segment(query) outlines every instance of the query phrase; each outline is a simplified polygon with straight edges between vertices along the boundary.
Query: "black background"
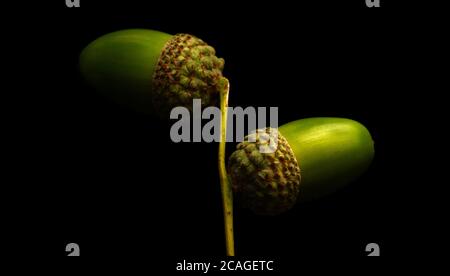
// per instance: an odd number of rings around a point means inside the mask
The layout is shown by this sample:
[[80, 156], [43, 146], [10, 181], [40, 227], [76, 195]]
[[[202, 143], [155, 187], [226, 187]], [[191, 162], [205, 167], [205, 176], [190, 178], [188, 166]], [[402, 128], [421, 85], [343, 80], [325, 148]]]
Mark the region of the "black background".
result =
[[[128, 28], [149, 28], [171, 33], [191, 33], [215, 47], [218, 55], [226, 60], [224, 74], [231, 82], [230, 106], [279, 106], [279, 125], [297, 119], [316, 116], [348, 117], [363, 123], [371, 132], [375, 142], [376, 157], [368, 172], [357, 181], [331, 196], [309, 203], [300, 204], [288, 213], [275, 217], [259, 217], [235, 205], [236, 254], [242, 256], [267, 256], [290, 260], [320, 257], [366, 256], [365, 245], [370, 242], [379, 243], [383, 256], [416, 255], [431, 242], [427, 231], [433, 216], [422, 211], [425, 195], [421, 173], [427, 164], [417, 161], [425, 148], [416, 146], [427, 123], [423, 116], [430, 107], [430, 89], [423, 90], [423, 68], [417, 64], [427, 61], [432, 51], [423, 47], [432, 43], [432, 33], [423, 23], [414, 7], [383, 1], [380, 9], [366, 7], [364, 1], [307, 1], [296, 4], [288, 2], [244, 3], [206, 1], [161, 3], [156, 1], [82, 2], [80, 8], [67, 8], [63, 0], [50, 3], [35, 3], [3, 10], [15, 14], [8, 26], [18, 26], [8, 35], [7, 44], [19, 53], [7, 52], [5, 59], [15, 58], [10, 71], [19, 75], [13, 81], [20, 103], [8, 117], [15, 129], [10, 185], [12, 202], [5, 210], [12, 220], [14, 254], [27, 255], [38, 248], [41, 256], [66, 256], [65, 245], [69, 242], [79, 243], [83, 257], [145, 257], [156, 254], [161, 262], [175, 263], [186, 256], [223, 256], [225, 252], [220, 190], [217, 169], [217, 144], [197, 143], [174, 144], [169, 137], [171, 123], [126, 109], [99, 95], [84, 83], [77, 69], [78, 55], [88, 43], [105, 33]], [[236, 144], [227, 143], [227, 154], [231, 153]]]

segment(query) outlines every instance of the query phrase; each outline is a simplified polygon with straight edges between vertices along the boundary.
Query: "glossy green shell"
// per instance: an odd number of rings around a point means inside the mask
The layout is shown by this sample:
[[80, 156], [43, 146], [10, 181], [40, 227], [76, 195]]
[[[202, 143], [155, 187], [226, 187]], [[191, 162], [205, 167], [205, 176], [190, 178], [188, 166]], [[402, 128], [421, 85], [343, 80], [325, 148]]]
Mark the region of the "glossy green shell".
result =
[[300, 190], [298, 200], [305, 201], [321, 197], [335, 191], [354, 180], [366, 171], [372, 161], [374, 154], [374, 143], [368, 130], [361, 124], [353, 120], [341, 118], [310, 118], [294, 121], [279, 127], [280, 133], [285, 137], [292, 149], [295, 155], [300, 168], [301, 177]]
[[82, 74], [89, 83], [100, 91], [104, 92], [109, 97], [122, 104], [130, 106], [139, 111], [147, 112], [151, 110], [152, 102], [152, 81], [154, 74], [161, 52], [165, 45], [173, 36], [159, 31], [139, 29], [131, 29], [110, 33], [102, 36], [89, 44], [82, 52], [80, 56], [80, 69]]

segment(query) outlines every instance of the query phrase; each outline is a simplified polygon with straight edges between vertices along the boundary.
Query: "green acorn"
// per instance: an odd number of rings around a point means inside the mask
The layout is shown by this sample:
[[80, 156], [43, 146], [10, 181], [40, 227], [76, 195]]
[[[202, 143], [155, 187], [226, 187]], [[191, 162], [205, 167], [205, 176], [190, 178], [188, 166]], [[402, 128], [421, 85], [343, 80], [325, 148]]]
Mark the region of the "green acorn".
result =
[[[245, 205], [257, 214], [268, 215], [279, 214], [292, 208], [296, 202], [312, 200], [332, 193], [358, 177], [367, 169], [373, 159], [374, 151], [374, 144], [370, 134], [364, 126], [354, 120], [339, 118], [310, 118], [291, 122], [280, 127], [276, 130], [271, 128], [261, 129], [246, 137], [245, 141], [239, 144], [236, 151], [230, 156], [228, 170], [234, 191], [240, 195]], [[262, 153], [259, 146], [270, 145], [268, 141], [272, 141], [273, 153]], [[255, 142], [248, 142], [249, 138], [253, 138]]]
[[224, 60], [215, 56], [215, 50], [200, 39], [188, 34], [180, 34], [172, 35], [152, 30], [134, 29], [114, 32], [103, 36], [90, 43], [82, 52], [80, 58], [80, 68], [83, 76], [91, 85], [103, 92], [121, 104], [125, 104], [139, 111], [155, 113], [165, 117], [174, 106], [184, 106], [192, 109], [192, 98], [201, 99], [204, 106], [216, 105], [219, 97], [220, 86], [224, 84], [222, 74]]

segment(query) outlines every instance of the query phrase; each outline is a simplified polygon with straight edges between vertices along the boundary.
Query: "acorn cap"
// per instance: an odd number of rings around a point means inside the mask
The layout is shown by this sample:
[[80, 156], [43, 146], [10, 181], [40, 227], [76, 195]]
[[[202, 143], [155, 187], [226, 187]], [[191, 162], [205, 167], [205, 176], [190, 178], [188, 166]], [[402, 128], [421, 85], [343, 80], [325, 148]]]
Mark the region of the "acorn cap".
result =
[[103, 36], [89, 44], [82, 52], [80, 58], [80, 68], [83, 75], [90, 84], [119, 103], [127, 105], [138, 111], [155, 113], [161, 117], [167, 117], [170, 110], [176, 106], [184, 106], [192, 109], [192, 99], [196, 98], [201, 99], [203, 106], [215, 105], [218, 100], [224, 60], [215, 56], [215, 50], [200, 39], [188, 34], [171, 35], [153, 30], [133, 29], [114, 32]]
[[[256, 132], [245, 137], [245, 141], [239, 144], [236, 151], [229, 157], [228, 169], [234, 191], [241, 196], [243, 204], [257, 214], [266, 215], [275, 215], [287, 211], [296, 203], [299, 192], [300, 180], [301, 180], [300, 169], [295, 156], [287, 141], [276, 129], [270, 128], [258, 129]], [[261, 153], [262, 146], [276, 140], [278, 142], [277, 147], [275, 151], [270, 153]]]

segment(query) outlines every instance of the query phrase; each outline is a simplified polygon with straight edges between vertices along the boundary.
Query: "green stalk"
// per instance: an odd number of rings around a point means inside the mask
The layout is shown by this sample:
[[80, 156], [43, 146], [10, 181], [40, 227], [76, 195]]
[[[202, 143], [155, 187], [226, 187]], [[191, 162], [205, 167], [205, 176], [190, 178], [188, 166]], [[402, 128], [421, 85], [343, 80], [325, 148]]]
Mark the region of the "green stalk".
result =
[[221, 138], [219, 146], [218, 160], [220, 181], [223, 207], [225, 232], [226, 250], [227, 256], [234, 256], [234, 244], [233, 221], [233, 199], [232, 190], [227, 174], [225, 162], [226, 133], [227, 119], [227, 112], [229, 92], [229, 81], [223, 77], [224, 84], [220, 90], [220, 97], [221, 119]]

